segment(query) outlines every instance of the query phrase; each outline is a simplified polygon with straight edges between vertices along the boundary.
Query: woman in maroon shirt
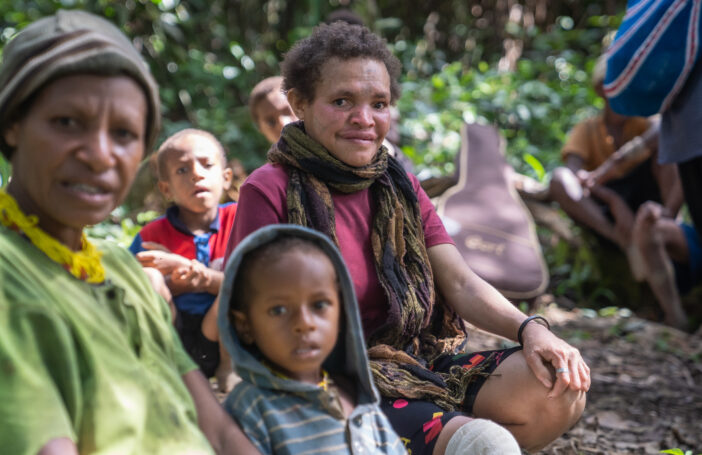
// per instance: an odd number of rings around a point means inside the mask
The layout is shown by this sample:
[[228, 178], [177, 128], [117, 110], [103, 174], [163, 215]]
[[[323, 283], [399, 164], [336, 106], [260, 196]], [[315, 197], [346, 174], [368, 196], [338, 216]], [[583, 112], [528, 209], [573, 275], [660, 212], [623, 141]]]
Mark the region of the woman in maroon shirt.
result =
[[[534, 450], [546, 445], [572, 426], [581, 415], [590, 383], [589, 369], [577, 350], [551, 333], [539, 318], [528, 318], [488, 284], [473, 273], [455, 247], [414, 176], [407, 175], [382, 145], [390, 124], [389, 106], [398, 99], [400, 66], [381, 39], [363, 27], [336, 23], [319, 27], [286, 55], [282, 70], [289, 104], [300, 121], [285, 126], [280, 141], [269, 150], [269, 163], [252, 173], [241, 189], [239, 207], [228, 250], [253, 231], [267, 224], [288, 222], [305, 225], [326, 233], [338, 244], [350, 270], [359, 300], [375, 382], [383, 397], [383, 409], [413, 454], [433, 454], [479, 452], [474, 442], [504, 444], [484, 453], [519, 453], [509, 433], [493, 423], [472, 432], [488, 419], [508, 429], [523, 448]], [[520, 346], [501, 351], [464, 354], [465, 334], [462, 319], [506, 338], [520, 341]]]

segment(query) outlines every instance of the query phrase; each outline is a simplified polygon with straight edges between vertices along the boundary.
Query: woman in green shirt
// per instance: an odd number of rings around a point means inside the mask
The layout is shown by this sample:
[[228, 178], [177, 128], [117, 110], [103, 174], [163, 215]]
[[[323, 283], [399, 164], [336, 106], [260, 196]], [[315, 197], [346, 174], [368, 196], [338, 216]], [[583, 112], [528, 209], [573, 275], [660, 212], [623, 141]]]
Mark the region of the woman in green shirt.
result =
[[0, 149], [12, 165], [12, 177], [6, 189], [0, 191], [0, 419], [0, 443], [3, 453], [22, 454], [132, 453], [139, 454], [210, 454], [213, 448], [230, 453], [256, 453], [239, 428], [223, 412], [206, 381], [180, 345], [165, 302], [157, 297], [137, 262], [126, 251], [107, 242], [91, 243], [82, 230], [103, 220], [123, 199], [147, 150], [151, 149], [159, 127], [160, 110], [157, 85], [129, 40], [111, 23], [82, 11], [61, 11], [27, 26], [5, 47], [0, 72]]

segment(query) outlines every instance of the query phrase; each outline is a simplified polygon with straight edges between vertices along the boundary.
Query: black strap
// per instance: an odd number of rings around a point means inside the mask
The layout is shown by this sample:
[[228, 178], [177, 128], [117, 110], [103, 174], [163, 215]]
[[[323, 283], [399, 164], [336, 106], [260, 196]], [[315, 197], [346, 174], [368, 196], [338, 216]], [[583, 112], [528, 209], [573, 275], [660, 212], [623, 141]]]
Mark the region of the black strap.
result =
[[517, 337], [519, 344], [523, 347], [523, 342], [522, 335], [523, 331], [528, 323], [534, 320], [541, 320], [545, 323], [545, 327], [550, 330], [550, 325], [546, 318], [542, 316], [538, 315], [533, 315], [526, 318], [521, 324], [518, 330]]

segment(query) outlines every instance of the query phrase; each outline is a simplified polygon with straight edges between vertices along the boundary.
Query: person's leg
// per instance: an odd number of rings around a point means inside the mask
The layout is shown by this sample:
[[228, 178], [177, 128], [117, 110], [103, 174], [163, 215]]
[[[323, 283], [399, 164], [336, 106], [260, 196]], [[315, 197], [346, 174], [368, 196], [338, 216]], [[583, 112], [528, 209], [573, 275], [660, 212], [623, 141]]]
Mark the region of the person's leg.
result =
[[382, 410], [403, 442], [407, 451], [413, 455], [490, 455], [494, 454], [511, 455], [520, 455], [521, 451], [515, 439], [508, 430], [493, 422], [482, 419], [474, 419], [462, 412], [447, 412], [435, 404], [428, 401], [383, 397], [380, 402]]
[[521, 450], [513, 435], [505, 428], [489, 420], [483, 419], [475, 419], [464, 416], [458, 416], [450, 420], [446, 425], [439, 436], [432, 455], [521, 455]]
[[219, 343], [207, 339], [202, 333], [201, 327], [204, 315], [187, 313], [179, 310], [175, 324], [176, 329], [185, 350], [195, 362], [203, 373], [208, 379], [214, 376], [216, 369], [220, 362], [220, 358]]
[[640, 282], [645, 280], [646, 276], [646, 272], [643, 266], [639, 251], [632, 242], [632, 233], [634, 224], [635, 216], [627, 202], [614, 190], [606, 186], [595, 186], [591, 188], [592, 194], [604, 203], [607, 207], [614, 221], [613, 228], [613, 234], [617, 243], [625, 253], [627, 257], [631, 273], [635, 280]]
[[238, 376], [233, 372], [230, 355], [222, 343], [219, 342], [219, 334], [217, 323], [218, 312], [219, 308], [219, 297], [217, 297], [203, 318], [201, 328], [202, 336], [206, 339], [212, 342], [218, 342], [219, 344], [219, 362], [214, 372], [214, 376], [217, 380], [218, 387], [219, 391], [227, 393], [231, 391], [239, 380]]
[[592, 195], [604, 203], [607, 207], [614, 221], [612, 229], [616, 243], [626, 252], [631, 243], [631, 234], [634, 222], [634, 218], [635, 214], [623, 198], [614, 190], [605, 186], [595, 186], [590, 189]]
[[683, 309], [677, 286], [674, 268], [671, 257], [682, 263], [688, 262], [686, 240], [685, 235], [681, 227], [672, 219], [660, 216], [661, 209], [660, 205], [650, 203], [642, 206], [637, 215], [633, 232], [634, 243], [640, 252], [646, 273], [646, 279], [664, 313], [665, 323], [672, 326], [683, 329], [687, 328], [687, 318]]
[[678, 167], [673, 164], [660, 164], [655, 160], [651, 160], [652, 172], [661, 195], [661, 204], [665, 207], [670, 210], [670, 215], [674, 218], [677, 214], [684, 201], [683, 191], [678, 171]]
[[[403, 442], [407, 451], [413, 455], [442, 455], [448, 441], [458, 427], [454, 424], [450, 425], [450, 430], [446, 431], [451, 421], [457, 418], [471, 419], [461, 412], [447, 412], [435, 404], [428, 401], [400, 398], [382, 397], [380, 407]], [[436, 446], [442, 440], [441, 450], [437, 453]]]
[[604, 214], [601, 207], [590, 197], [583, 196], [579, 198], [574, 198], [573, 189], [568, 189], [575, 185], [579, 185], [578, 181], [573, 181], [574, 176], [568, 168], [556, 168], [553, 172], [551, 181], [549, 187], [549, 196], [553, 201], [557, 202], [562, 210], [577, 223], [593, 230], [604, 237], [613, 242], [619, 244], [618, 238], [615, 234], [614, 225]]
[[474, 417], [489, 419], [507, 428], [514, 436], [522, 448], [532, 451], [542, 448], [560, 436], [574, 425], [582, 414], [586, 400], [585, 393], [568, 390], [558, 397], [552, 398], [547, 397], [549, 390], [536, 378], [527, 364], [523, 354], [520, 350], [502, 361], [491, 376], [487, 379], [478, 392], [473, 407]]

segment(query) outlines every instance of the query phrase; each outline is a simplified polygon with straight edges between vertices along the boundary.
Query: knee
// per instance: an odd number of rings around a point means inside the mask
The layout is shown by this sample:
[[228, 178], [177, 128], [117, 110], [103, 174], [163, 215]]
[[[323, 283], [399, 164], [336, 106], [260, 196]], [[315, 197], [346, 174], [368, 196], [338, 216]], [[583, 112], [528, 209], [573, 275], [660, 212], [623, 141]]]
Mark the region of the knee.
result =
[[586, 403], [586, 393], [581, 391], [574, 391], [569, 389], [557, 398], [547, 399], [544, 411], [554, 422], [563, 422], [563, 433], [571, 428], [580, 418], [584, 410]]
[[474, 419], [462, 425], [451, 437], [444, 452], [445, 455], [489, 455], [493, 454], [512, 455], [520, 455], [521, 451], [517, 442], [511, 433], [503, 427], [489, 420], [481, 419]]
[[554, 201], [559, 202], [568, 196], [564, 186], [562, 174], [564, 173], [563, 168], [557, 168], [553, 171], [549, 186], [549, 194]]
[[539, 429], [526, 432], [519, 439], [520, 445], [530, 452], [540, 450], [573, 427], [581, 417], [586, 403], [586, 392], [568, 390], [558, 397], [552, 398], [545, 398], [539, 401], [533, 410], [531, 421]]

